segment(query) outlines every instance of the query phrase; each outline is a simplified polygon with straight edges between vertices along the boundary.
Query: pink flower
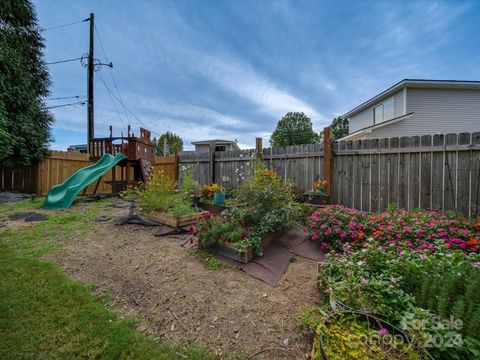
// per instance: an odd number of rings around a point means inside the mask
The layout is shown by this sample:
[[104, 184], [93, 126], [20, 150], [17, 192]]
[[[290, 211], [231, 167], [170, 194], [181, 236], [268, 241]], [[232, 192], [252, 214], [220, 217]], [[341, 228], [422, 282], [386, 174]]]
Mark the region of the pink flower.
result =
[[383, 336], [388, 334], [388, 330], [386, 328], [382, 328], [378, 330], [378, 333]]
[[361, 283], [363, 285], [368, 285], [369, 281], [369, 280], [364, 278]]

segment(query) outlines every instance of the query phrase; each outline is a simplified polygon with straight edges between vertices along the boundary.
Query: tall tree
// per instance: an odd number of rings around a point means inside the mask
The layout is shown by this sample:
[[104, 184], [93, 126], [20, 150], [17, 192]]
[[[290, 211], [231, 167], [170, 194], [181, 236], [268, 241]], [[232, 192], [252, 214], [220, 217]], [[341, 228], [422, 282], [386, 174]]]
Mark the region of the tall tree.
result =
[[31, 164], [36, 160], [42, 160], [48, 153], [48, 145], [51, 140], [50, 128], [53, 122], [53, 117], [46, 107], [44, 100], [49, 93], [49, 88], [51, 84], [48, 71], [43, 57], [44, 41], [36, 17], [36, 13], [30, 0], [0, 0], [0, 161], [4, 166], [25, 165]]
[[272, 146], [286, 146], [293, 145], [317, 143], [321, 137], [313, 129], [311, 119], [302, 112], [289, 112], [277, 122], [277, 126], [270, 139]]
[[339, 117], [334, 118], [330, 126], [332, 133], [333, 139], [339, 139], [349, 134], [349, 124], [348, 119], [345, 118], [345, 119], [339, 116]]
[[[172, 155], [183, 150], [183, 140], [177, 135], [168, 131], [166, 133], [162, 134], [160, 138], [156, 142], [156, 155], [161, 156], [165, 156]], [[166, 153], [164, 152], [165, 142], [166, 140]], [[154, 141], [155, 143], [155, 138]]]

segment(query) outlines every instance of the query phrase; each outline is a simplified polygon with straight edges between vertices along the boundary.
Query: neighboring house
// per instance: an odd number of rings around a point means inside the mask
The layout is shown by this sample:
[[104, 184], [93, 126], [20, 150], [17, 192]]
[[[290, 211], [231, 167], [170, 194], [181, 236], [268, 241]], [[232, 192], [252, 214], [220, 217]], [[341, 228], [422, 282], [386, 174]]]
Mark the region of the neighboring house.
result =
[[348, 112], [341, 117], [349, 119], [349, 134], [340, 140], [347, 140], [424, 135], [480, 131], [480, 81], [429, 80], [405, 79]]
[[70, 145], [67, 150], [67, 151], [81, 153], [88, 153], [88, 151], [87, 144], [83, 144], [79, 145]]
[[240, 150], [240, 149], [235, 141], [216, 139], [212, 139], [214, 140], [209, 140], [192, 142], [191, 144], [195, 146], [195, 153], [204, 153], [210, 151], [210, 143], [215, 147], [215, 151], [223, 151]]

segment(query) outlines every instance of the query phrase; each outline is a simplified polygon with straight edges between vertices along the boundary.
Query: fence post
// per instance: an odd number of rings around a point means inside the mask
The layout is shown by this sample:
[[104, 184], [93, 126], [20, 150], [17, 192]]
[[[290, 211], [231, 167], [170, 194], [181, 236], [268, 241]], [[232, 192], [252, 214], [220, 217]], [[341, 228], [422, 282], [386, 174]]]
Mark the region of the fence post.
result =
[[327, 180], [327, 184], [326, 189], [328, 197], [328, 203], [331, 203], [332, 199], [333, 191], [332, 177], [333, 163], [333, 159], [331, 131], [330, 127], [325, 127], [323, 133], [324, 137], [323, 142], [323, 147], [324, 159], [323, 163], [324, 167], [324, 179]]
[[179, 158], [178, 151], [176, 148], [174, 158], [174, 180], [178, 182], [179, 178]]
[[263, 148], [262, 139], [261, 137], [257, 137], [256, 140], [256, 154], [257, 160], [262, 160], [263, 156]]
[[209, 183], [211, 184], [215, 183], [215, 145], [212, 143], [210, 143], [209, 156]]

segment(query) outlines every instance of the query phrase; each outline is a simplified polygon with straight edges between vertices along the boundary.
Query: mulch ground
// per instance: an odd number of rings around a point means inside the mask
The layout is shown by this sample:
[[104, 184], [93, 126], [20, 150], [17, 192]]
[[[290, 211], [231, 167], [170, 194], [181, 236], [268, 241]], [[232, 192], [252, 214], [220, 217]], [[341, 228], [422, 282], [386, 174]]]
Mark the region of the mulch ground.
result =
[[305, 306], [315, 304], [318, 298], [315, 287], [316, 262], [298, 257], [289, 267], [277, 286], [272, 287], [227, 264], [218, 270], [209, 270], [205, 265], [205, 258], [195, 251], [180, 247], [186, 236], [166, 237], [153, 237], [155, 229], [134, 225], [117, 226], [108, 221], [97, 224], [101, 231], [96, 230], [84, 238], [68, 241], [56, 252], [48, 256], [78, 280], [96, 285], [98, 293], [111, 293], [112, 307], [122, 316], [134, 317], [139, 320], [139, 329], [151, 335], [183, 343], [197, 342], [205, 345], [219, 355], [232, 352], [250, 355], [267, 349], [255, 358], [262, 359], [305, 359], [309, 357], [310, 343], [305, 332], [298, 327], [297, 316]]

